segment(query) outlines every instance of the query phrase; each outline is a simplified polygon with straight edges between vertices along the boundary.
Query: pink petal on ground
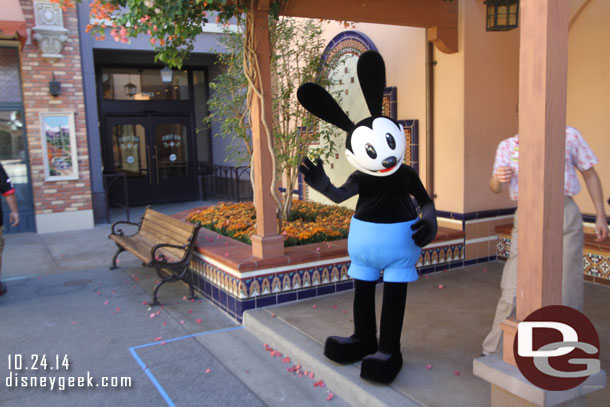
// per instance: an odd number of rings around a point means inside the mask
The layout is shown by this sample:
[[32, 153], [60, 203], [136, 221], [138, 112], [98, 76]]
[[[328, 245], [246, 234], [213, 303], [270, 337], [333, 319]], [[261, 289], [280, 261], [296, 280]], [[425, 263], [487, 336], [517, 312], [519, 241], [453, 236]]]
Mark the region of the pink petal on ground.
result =
[[210, 370], [209, 368], [205, 370], [205, 373], [208, 374], [211, 372], [211, 368]]
[[337, 305], [332, 305], [332, 308], [335, 309], [337, 308]]
[[314, 379], [314, 374], [313, 372], [309, 372], [309, 373], [308, 377], [312, 379]]
[[163, 321], [162, 326], [166, 326], [167, 324], [167, 322], [165, 321]]
[[162, 340], [161, 345], [165, 345], [166, 343], [167, 342], [163, 341]]
[[287, 355], [286, 357], [282, 359], [282, 363], [290, 363], [291, 361], [289, 357]]
[[429, 371], [432, 367], [432, 364], [427, 364], [426, 367]]
[[448, 272], [448, 268], [447, 270], [446, 268], [442, 271], [447, 272]]
[[312, 307], [313, 309], [317, 308], [317, 306], [315, 303]]
[[218, 234], [217, 239], [221, 239], [221, 236], [219, 235]]
[[109, 301], [107, 299], [104, 303], [104, 305], [108, 305]]
[[153, 318], [157, 315], [155, 313], [151, 313], [150, 316], [150, 318]]
[[185, 301], [187, 300], [187, 296], [183, 296], [182, 300], [183, 298], [183, 301]]
[[439, 284], [438, 287], [439, 289], [443, 289], [444, 287], [444, 285], [443, 284]]
[[427, 279], [430, 277], [428, 275], [424, 275], [424, 278]]
[[75, 325], [77, 324], [77, 321], [72, 321], [72, 324]]
[[195, 299], [193, 298], [189, 300], [191, 301], [189, 302], [194, 303], [195, 301]]
[[318, 247], [317, 246], [316, 251], [320, 251], [320, 247]]
[[330, 248], [333, 246], [330, 244], [328, 244], [327, 247]]
[[343, 314], [347, 314], [348, 312], [349, 311], [345, 310], [344, 309]]
[[138, 286], [134, 285], [133, 284], [132, 289], [134, 289]]
[[116, 290], [112, 290], [112, 294], [115, 294], [116, 292]]
[[184, 322], [186, 321], [182, 320], [181, 319], [180, 324], [184, 324]]
[[275, 318], [276, 316], [275, 312], [274, 314], [273, 312], [271, 315], [272, 318]]
[[300, 377], [303, 377], [303, 373], [298, 373], [299, 378]]
[[452, 373], [456, 376], [460, 376], [461, 374], [459, 370], [456, 370]]
[[328, 394], [326, 398], [327, 401], [329, 401], [333, 399], [334, 398], [334, 394], [332, 392]]
[[192, 308], [191, 310], [190, 308], [187, 312], [190, 314], [194, 313], [193, 312]]
[[226, 251], [224, 254], [225, 257], [228, 257], [229, 255], [228, 251], [227, 253]]
[[102, 292], [98, 291], [96, 293], [98, 296], [102, 294], [100, 293]]
[[143, 305], [147, 305], [148, 304], [147, 301], [143, 301], [142, 304]]
[[161, 311], [156, 311], [156, 313], [154, 314], [159, 315]]
[[194, 321], [198, 324], [201, 324], [202, 323], [202, 319], [196, 319], [196, 321]]
[[484, 269], [481, 271], [486, 272], [488, 271], [487, 268], [482, 268]]
[[162, 339], [161, 335], [160, 337], [154, 338], [154, 342], [161, 341]]
[[119, 307], [117, 307], [116, 310], [117, 313], [120, 312], [121, 308]]
[[120, 262], [120, 261], [118, 258], [116, 261], [116, 264], [119, 264]]
[[325, 384], [323, 380], [321, 380], [319, 381], [314, 383], [314, 387], [325, 387]]

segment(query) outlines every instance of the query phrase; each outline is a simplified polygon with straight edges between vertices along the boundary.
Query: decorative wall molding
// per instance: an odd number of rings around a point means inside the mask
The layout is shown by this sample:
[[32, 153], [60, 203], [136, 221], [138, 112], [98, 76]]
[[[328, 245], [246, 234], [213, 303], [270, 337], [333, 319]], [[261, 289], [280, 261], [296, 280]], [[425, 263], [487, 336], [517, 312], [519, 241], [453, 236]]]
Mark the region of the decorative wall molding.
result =
[[57, 59], [63, 58], [62, 52], [64, 45], [68, 38], [67, 34], [68, 30], [64, 28], [62, 10], [58, 4], [43, 0], [34, 1], [35, 20], [36, 24], [32, 29], [33, 33], [33, 38], [37, 41], [43, 57], [52, 63]]

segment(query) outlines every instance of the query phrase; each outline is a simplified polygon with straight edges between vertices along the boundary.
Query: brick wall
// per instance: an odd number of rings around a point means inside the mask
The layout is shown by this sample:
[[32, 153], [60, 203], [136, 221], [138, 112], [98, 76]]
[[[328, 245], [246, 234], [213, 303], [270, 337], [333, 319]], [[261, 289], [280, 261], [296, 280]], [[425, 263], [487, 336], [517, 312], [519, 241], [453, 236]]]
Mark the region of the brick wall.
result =
[[[68, 30], [68, 38], [61, 53], [64, 57], [51, 63], [43, 57], [37, 41], [33, 39], [30, 32], [30, 44], [25, 44], [21, 52], [21, 68], [26, 126], [35, 210], [36, 215], [64, 212], [92, 210], [90, 179], [81, 64], [79, 45], [77, 13], [74, 8], [63, 12], [64, 27]], [[45, 181], [40, 116], [40, 112], [74, 112], [74, 119], [78, 160], [78, 180]], [[34, 7], [32, 0], [19, 0], [29, 29], [35, 26]], [[52, 80], [53, 73], [62, 86], [61, 96], [55, 97], [50, 95], [48, 83]]]

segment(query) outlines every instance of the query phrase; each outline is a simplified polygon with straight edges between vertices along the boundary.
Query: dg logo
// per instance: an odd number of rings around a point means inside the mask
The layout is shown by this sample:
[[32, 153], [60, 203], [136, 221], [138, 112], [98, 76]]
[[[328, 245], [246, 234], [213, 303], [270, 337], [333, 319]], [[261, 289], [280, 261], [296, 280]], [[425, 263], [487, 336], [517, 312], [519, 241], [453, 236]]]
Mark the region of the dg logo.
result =
[[585, 315], [570, 307], [559, 305], [554, 305], [541, 308], [530, 314], [524, 321], [519, 323], [513, 347], [515, 360], [520, 371], [531, 383], [543, 389], [553, 391], [561, 391], [573, 388], [581, 384], [590, 376], [600, 371], [600, 363], [599, 359], [600, 349], [599, 338], [594, 326]]

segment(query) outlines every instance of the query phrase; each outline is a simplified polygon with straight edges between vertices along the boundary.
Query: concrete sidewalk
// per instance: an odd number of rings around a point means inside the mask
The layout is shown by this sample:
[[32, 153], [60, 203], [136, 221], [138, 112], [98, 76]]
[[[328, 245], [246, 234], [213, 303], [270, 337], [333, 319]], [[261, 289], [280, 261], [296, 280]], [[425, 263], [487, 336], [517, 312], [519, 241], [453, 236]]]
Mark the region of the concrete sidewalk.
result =
[[[204, 299], [191, 303], [182, 299], [188, 292], [185, 284], [167, 284], [160, 290], [159, 297], [164, 306], [150, 309], [147, 305], [156, 275], [127, 253], [120, 255], [120, 270], [109, 271], [108, 266], [116, 247], [107, 238], [111, 225], [102, 225], [90, 230], [47, 234], [7, 235], [2, 278], [8, 284], [9, 293], [0, 300], [0, 406], [82, 406], [139, 405], [197, 406], [201, 405], [336, 406], [488, 406], [490, 401], [490, 385], [472, 375], [472, 361], [481, 353], [480, 344], [490, 326], [498, 296], [502, 263], [496, 262], [438, 273], [410, 284], [402, 342], [405, 365], [397, 378], [389, 387], [373, 384], [359, 379], [359, 364], [341, 366], [327, 360], [322, 353], [324, 339], [331, 334], [348, 335], [352, 333], [352, 291], [246, 313], [243, 328]], [[7, 356], [22, 354], [24, 366], [32, 367], [32, 355], [69, 355], [70, 371], [36, 371], [35, 376], [81, 375], [131, 377], [131, 388], [74, 389], [63, 391], [6, 387]], [[585, 312], [595, 325], [601, 340], [602, 368], [608, 369], [610, 358], [605, 350], [610, 346], [610, 288], [586, 283], [585, 288]], [[605, 389], [587, 397], [588, 406], [608, 406], [610, 390]], [[156, 209], [172, 213], [205, 204], [198, 202]], [[379, 284], [377, 296], [379, 316], [383, 287]], [[132, 221], [142, 214], [143, 208], [132, 210]], [[31, 372], [12, 369], [14, 373], [29, 377]], [[302, 365], [298, 372], [291, 372], [296, 364]]]

